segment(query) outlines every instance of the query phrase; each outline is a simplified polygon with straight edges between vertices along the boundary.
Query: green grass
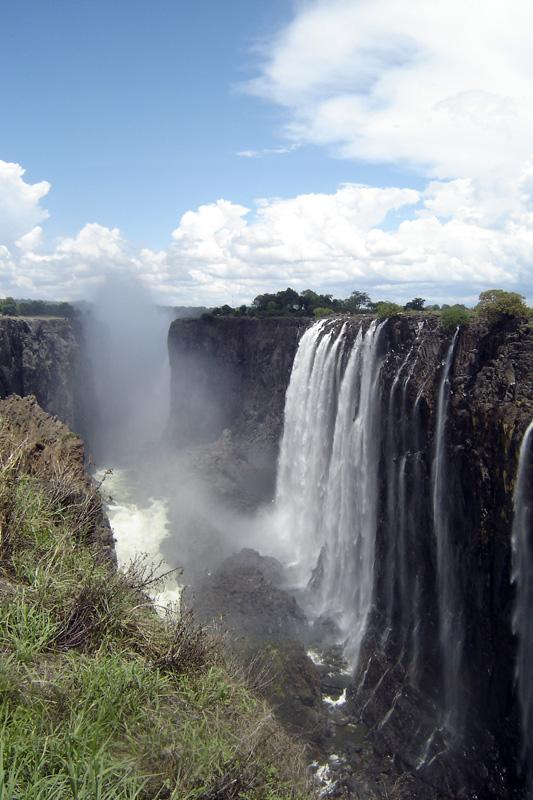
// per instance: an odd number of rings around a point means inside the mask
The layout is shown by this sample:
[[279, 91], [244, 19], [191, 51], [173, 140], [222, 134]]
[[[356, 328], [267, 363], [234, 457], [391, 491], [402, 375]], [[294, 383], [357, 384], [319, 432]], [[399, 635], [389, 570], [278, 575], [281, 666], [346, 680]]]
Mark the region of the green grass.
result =
[[306, 781], [301, 749], [286, 737], [267, 708], [225, 662], [220, 646], [185, 613], [172, 609], [163, 620], [155, 612], [146, 596], [146, 585], [154, 578], [135, 563], [127, 573], [118, 572], [101, 556], [91, 539], [97, 501], [69, 485], [68, 470], [50, 469], [47, 474], [33, 474], [24, 443], [13, 438], [5, 428], [0, 429], [0, 800], [286, 800], [313, 796]]

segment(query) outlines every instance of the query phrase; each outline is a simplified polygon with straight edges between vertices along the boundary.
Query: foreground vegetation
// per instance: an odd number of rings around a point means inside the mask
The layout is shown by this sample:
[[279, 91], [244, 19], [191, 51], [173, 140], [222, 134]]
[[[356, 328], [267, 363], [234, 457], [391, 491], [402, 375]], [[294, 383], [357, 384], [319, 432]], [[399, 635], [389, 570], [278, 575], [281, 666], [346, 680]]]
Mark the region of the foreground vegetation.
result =
[[10, 432], [7, 423], [0, 418], [0, 799], [5, 800], [198, 800], [286, 800], [313, 796], [306, 783], [301, 750], [287, 738], [263, 703], [254, 697], [239, 674], [225, 663], [219, 647], [186, 613], [169, 612], [164, 619], [156, 615], [145, 594], [154, 577], [135, 564], [125, 573], [117, 572], [92, 541], [99, 504], [97, 494], [77, 491], [67, 467], [56, 464], [35, 470], [31, 444]]

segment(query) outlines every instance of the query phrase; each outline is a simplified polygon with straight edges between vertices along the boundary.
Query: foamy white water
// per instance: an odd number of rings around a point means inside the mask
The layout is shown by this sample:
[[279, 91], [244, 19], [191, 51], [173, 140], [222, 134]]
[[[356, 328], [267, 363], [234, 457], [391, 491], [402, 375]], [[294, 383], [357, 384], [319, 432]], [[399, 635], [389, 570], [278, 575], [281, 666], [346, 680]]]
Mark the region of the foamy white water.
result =
[[[106, 505], [106, 511], [116, 540], [115, 547], [119, 568], [126, 569], [137, 557], [142, 557], [147, 566], [156, 568], [158, 574], [165, 574], [173, 568], [161, 557], [161, 545], [167, 535], [169, 523], [167, 501], [161, 498], [150, 497], [142, 506], [134, 497], [132, 480], [128, 470], [114, 469], [112, 473], [106, 475], [102, 469], [94, 477], [99, 482], [103, 481], [101, 489]], [[165, 577], [162, 588], [157, 591], [149, 592], [155, 604], [164, 608], [180, 602], [181, 587], [174, 572], [173, 572]]]

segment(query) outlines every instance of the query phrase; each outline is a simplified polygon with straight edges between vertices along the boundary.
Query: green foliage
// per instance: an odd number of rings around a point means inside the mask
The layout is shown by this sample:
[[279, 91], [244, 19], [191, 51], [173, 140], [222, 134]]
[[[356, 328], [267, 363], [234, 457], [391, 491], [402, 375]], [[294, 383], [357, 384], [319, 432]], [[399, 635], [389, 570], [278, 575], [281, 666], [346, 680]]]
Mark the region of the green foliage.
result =
[[402, 307], [394, 302], [388, 301], [379, 301], [376, 305], [376, 312], [378, 319], [382, 320], [391, 317], [395, 316], [402, 312]]
[[318, 309], [326, 309], [334, 313], [369, 313], [374, 310], [374, 305], [367, 293], [354, 290], [347, 299], [334, 298], [331, 294], [320, 294], [310, 289], [304, 290], [300, 293], [289, 287], [287, 289], [273, 293], [265, 293], [255, 297], [251, 306], [242, 305], [238, 308], [233, 308], [228, 305], [212, 309], [211, 315], [217, 316], [321, 316], [321, 311], [316, 313]]
[[500, 289], [492, 289], [482, 292], [479, 296], [479, 301], [475, 309], [480, 317], [487, 319], [490, 323], [506, 317], [512, 317], [529, 316], [529, 311], [524, 301], [526, 299], [518, 293], [505, 291]]
[[405, 304], [404, 308], [407, 310], [422, 311], [424, 307], [426, 301], [422, 298], [416, 297], [410, 301]]
[[450, 331], [455, 330], [458, 326], [466, 324], [470, 321], [471, 313], [462, 305], [455, 305], [453, 306], [448, 306], [442, 309], [440, 313], [441, 324], [446, 331]]
[[7, 297], [0, 300], [0, 313], [5, 316], [14, 316], [18, 314], [18, 309], [16, 301], [11, 297]]
[[343, 311], [351, 313], [368, 313], [374, 309], [374, 305], [367, 293], [354, 290], [347, 299], [339, 301], [342, 312]]
[[[334, 297], [330, 294], [320, 294], [310, 289], [303, 290], [301, 294], [289, 287], [283, 291], [258, 295], [250, 306], [242, 305], [236, 308], [226, 305], [212, 309], [211, 314], [202, 315], [205, 320], [215, 316], [264, 317], [273, 316], [322, 317], [328, 314], [375, 314], [380, 320], [394, 316], [404, 311], [431, 313], [435, 312], [453, 310], [450, 316], [443, 319], [444, 327], [454, 325], [453, 319], [458, 318], [457, 324], [462, 324], [468, 320], [457, 309], [466, 310], [464, 306], [443, 304], [427, 304], [423, 297], [415, 297], [403, 306], [391, 301], [383, 301], [373, 302], [367, 293], [357, 290], [352, 291], [349, 297], [342, 299]], [[524, 298], [516, 293], [495, 289], [482, 292], [476, 310], [479, 315], [491, 321], [505, 317], [528, 316], [533, 312], [524, 304]]]
[[164, 619], [156, 614], [145, 593], [154, 576], [135, 563], [126, 573], [115, 571], [91, 543], [97, 496], [76, 496], [67, 467], [48, 470], [48, 474], [28, 474], [31, 449], [0, 426], [0, 784], [1, 800], [198, 800], [209, 797], [225, 800], [296, 800], [312, 796], [305, 779], [300, 749], [291, 743], [272, 718], [270, 711], [227, 666], [220, 648], [186, 611], [170, 610]]
[[11, 297], [0, 299], [0, 314], [7, 316], [44, 316], [67, 317], [67, 318], [76, 316], [76, 311], [74, 307], [68, 303], [64, 302], [57, 302], [38, 300], [16, 300]]

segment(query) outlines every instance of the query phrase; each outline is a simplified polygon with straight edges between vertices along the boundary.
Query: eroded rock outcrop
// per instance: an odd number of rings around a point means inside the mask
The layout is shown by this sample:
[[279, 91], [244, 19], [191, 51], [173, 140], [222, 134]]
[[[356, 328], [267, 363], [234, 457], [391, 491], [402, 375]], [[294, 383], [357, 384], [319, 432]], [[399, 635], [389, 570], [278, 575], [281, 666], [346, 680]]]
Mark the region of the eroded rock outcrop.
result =
[[33, 396], [23, 397], [12, 395], [6, 399], [0, 399], [0, 428], [3, 435], [11, 436], [17, 444], [27, 473], [45, 479], [47, 491], [54, 492], [59, 505], [79, 506], [85, 510], [86, 517], [91, 520], [91, 538], [99, 555], [116, 564], [113, 535], [99, 494], [85, 467], [84, 443], [59, 420], [42, 410]]

